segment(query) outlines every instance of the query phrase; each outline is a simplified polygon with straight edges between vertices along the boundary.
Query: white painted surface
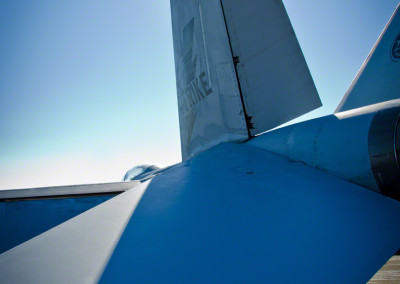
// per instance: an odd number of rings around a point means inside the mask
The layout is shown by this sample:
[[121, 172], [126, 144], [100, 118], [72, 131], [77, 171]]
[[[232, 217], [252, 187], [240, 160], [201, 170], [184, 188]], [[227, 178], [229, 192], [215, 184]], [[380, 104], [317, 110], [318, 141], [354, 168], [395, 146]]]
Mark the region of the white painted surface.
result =
[[254, 128], [250, 133], [254, 135], [264, 132], [280, 125], [321, 106], [321, 102], [306, 62], [283, 4], [281, 0], [249, 0], [244, 3], [242, 0], [222, 0], [234, 56], [238, 56], [240, 62], [237, 66], [240, 84], [244, 99], [247, 114], [251, 117]]
[[18, 189], [12, 190], [0, 190], [0, 199], [9, 199], [30, 198], [53, 197], [79, 195], [102, 194], [111, 193], [115, 193], [125, 191], [134, 187], [140, 183], [136, 181], [131, 181], [129, 182], [117, 182], [113, 183], [93, 184], [78, 185], [66, 186], [48, 187], [36, 188]]
[[4, 284], [11, 283], [63, 283], [67, 284], [74, 283], [96, 283], [101, 275], [124, 229], [137, 205], [150, 182], [146, 182], [52, 229], [0, 255], [0, 283]]
[[[335, 112], [340, 112], [357, 108], [372, 104], [400, 98], [400, 57], [396, 59], [391, 54], [396, 43], [400, 38], [400, 5], [399, 5], [379, 38], [352, 83], [349, 89], [346, 93]], [[400, 41], [398, 41], [398, 48], [400, 48]]]
[[[222, 1], [222, 7], [220, 1], [196, 0], [172, 0], [171, 5], [180, 126], [182, 154], [184, 160], [221, 142], [246, 140], [250, 134], [254, 135], [268, 130], [321, 106], [319, 97], [298, 42], [284, 7], [281, 1], [247, 1], [245, 5], [240, 1]], [[254, 124], [254, 129], [248, 129], [245, 117], [245, 111]], [[240, 63], [236, 66], [232, 57], [239, 56]]]
[[199, 1], [172, 0], [171, 5], [177, 87], [181, 140], [182, 154], [184, 160], [195, 154], [211, 147], [218, 143], [226, 141], [240, 141], [248, 138], [247, 130], [237, 81], [221, 6], [219, 1], [197, 0]]

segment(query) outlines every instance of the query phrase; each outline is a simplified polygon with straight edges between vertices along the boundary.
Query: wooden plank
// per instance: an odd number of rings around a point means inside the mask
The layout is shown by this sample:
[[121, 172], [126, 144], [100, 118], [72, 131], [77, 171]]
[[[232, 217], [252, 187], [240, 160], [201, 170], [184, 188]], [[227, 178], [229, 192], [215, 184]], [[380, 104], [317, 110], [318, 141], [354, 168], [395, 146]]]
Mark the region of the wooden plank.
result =
[[389, 284], [396, 283], [396, 284], [400, 283], [400, 255], [395, 255], [380, 269], [368, 283], [371, 284], [382, 284], [380, 283]]

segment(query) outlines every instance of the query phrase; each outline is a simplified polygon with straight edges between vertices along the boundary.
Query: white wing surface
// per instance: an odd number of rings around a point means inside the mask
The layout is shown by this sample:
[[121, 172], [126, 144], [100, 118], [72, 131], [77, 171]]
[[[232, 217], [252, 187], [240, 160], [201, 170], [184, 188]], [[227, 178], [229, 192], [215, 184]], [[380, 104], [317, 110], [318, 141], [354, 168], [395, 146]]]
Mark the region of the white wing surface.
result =
[[125, 191], [134, 187], [140, 183], [136, 181], [124, 182], [64, 186], [10, 190], [0, 190], [0, 254], [74, 217], [100, 204]]
[[146, 182], [80, 215], [0, 255], [0, 283], [97, 283], [121, 235], [135, 208], [147, 187]]

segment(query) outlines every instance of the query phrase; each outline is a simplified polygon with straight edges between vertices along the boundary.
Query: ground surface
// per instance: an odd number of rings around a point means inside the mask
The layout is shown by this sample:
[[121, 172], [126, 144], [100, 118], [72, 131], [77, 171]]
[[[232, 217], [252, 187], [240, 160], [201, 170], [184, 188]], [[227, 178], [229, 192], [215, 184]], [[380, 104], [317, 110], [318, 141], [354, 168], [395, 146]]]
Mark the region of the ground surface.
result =
[[400, 255], [396, 255], [391, 258], [375, 275], [368, 283], [374, 284], [379, 283], [391, 284], [392, 283], [400, 283]]

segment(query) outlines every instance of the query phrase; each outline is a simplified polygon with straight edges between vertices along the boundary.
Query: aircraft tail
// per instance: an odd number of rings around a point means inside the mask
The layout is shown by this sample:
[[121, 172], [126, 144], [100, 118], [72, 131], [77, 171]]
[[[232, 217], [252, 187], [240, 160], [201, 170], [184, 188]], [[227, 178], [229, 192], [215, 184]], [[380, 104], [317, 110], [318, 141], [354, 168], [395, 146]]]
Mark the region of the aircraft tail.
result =
[[320, 100], [300, 47], [283, 4], [281, 0], [250, 0], [246, 1], [232, 0], [209, 1], [205, 0], [171, 0], [172, 22], [181, 137], [182, 155], [184, 160], [219, 143], [229, 141], [244, 141], [250, 137], [273, 128], [321, 106]]
[[400, 98], [400, 8], [400, 3], [386, 26], [352, 83], [349, 89], [346, 93], [335, 112], [340, 112], [382, 102]]

